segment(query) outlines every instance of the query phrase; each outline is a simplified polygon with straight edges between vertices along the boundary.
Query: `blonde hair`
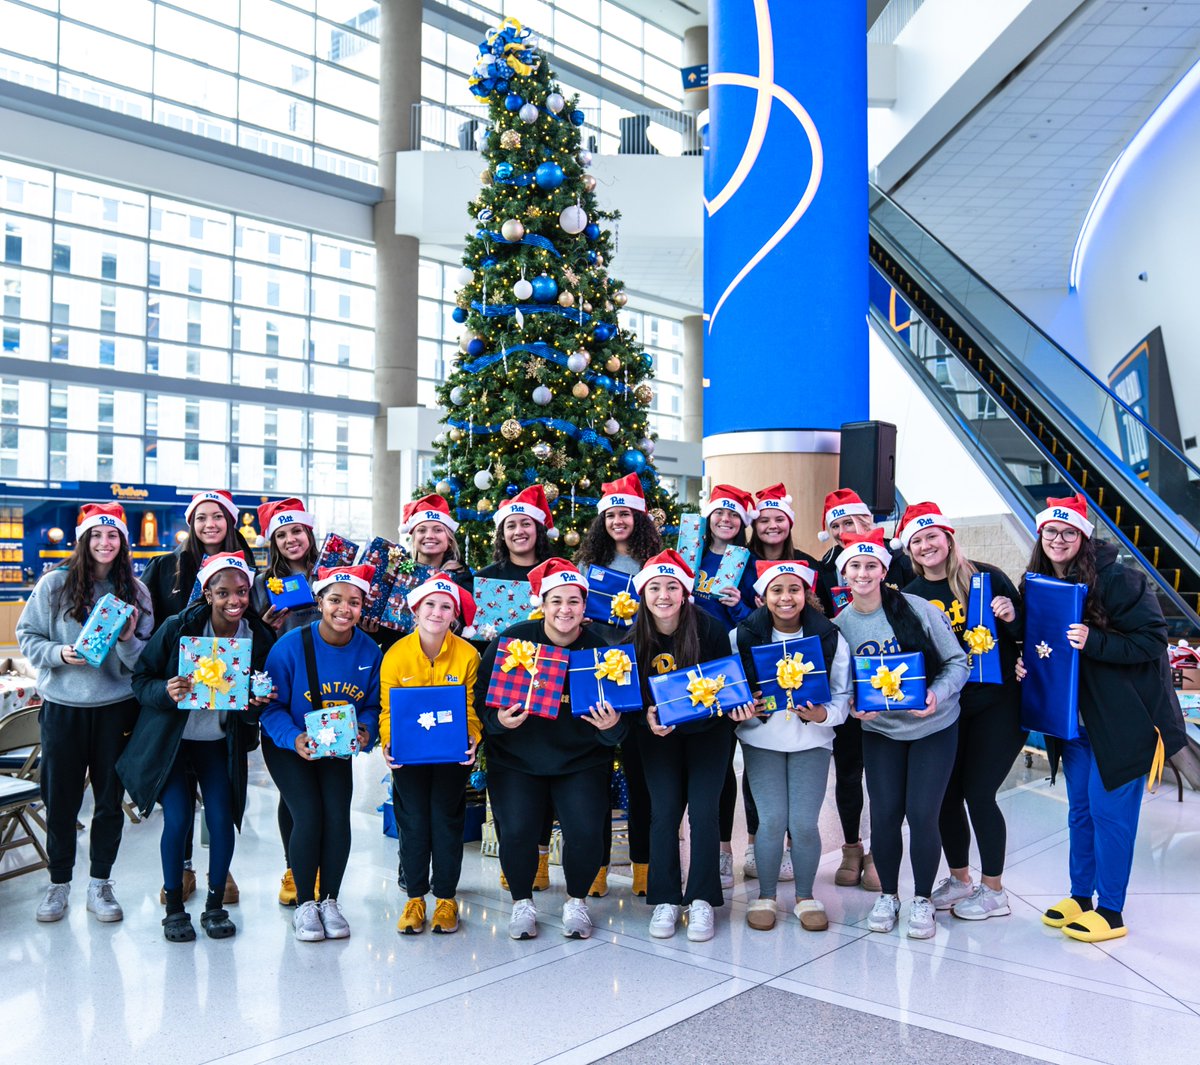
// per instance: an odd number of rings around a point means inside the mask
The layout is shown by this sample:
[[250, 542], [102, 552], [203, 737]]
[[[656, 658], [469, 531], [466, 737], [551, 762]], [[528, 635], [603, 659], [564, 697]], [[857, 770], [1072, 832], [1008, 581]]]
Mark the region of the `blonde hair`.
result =
[[[956, 599], [965, 606], [969, 598], [972, 577], [977, 571], [975, 565], [959, 552], [955, 536], [943, 527], [942, 531], [948, 543], [948, 553], [946, 561], [946, 578]], [[918, 576], [926, 577], [925, 569], [914, 557], [910, 556], [914, 571]]]

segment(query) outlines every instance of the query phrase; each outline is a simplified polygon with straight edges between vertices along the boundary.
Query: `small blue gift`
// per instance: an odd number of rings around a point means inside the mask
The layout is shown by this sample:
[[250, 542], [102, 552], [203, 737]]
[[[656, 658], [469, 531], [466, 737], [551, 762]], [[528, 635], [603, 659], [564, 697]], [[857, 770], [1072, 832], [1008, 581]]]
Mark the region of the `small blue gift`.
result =
[[284, 577], [266, 577], [265, 582], [268, 598], [272, 607], [278, 610], [298, 608], [310, 606], [315, 602], [308, 579], [303, 574], [291, 574]]
[[764, 644], [751, 648], [751, 656], [757, 676], [757, 687], [762, 693], [764, 710], [768, 713], [780, 711], [794, 712], [810, 702], [816, 705], [828, 704], [832, 699], [827, 668], [819, 637], [811, 636]]
[[703, 544], [705, 535], [706, 521], [702, 516], [696, 513], [683, 513], [680, 518], [679, 530], [676, 551], [694, 574], [699, 574], [699, 562], [703, 556]]
[[1079, 653], [1067, 641], [1067, 628], [1082, 621], [1088, 586], [1028, 572], [1025, 577], [1025, 630], [1022, 657], [1027, 674], [1021, 683], [1021, 704], [1020, 727], [1064, 740], [1077, 740], [1079, 733], [1078, 687], [1079, 675]]
[[269, 697], [274, 689], [274, 683], [269, 674], [263, 671], [257, 671], [252, 673], [251, 678], [251, 695], [255, 698], [264, 698]]
[[643, 702], [637, 664], [631, 645], [606, 649], [596, 648], [570, 652], [568, 676], [571, 711], [573, 716], [586, 716], [590, 707], [606, 702], [619, 713], [643, 710]]
[[[722, 556], [721, 561], [713, 578], [711, 586], [714, 595], [719, 596], [720, 590], [728, 587], [739, 588], [746, 568], [750, 561], [751, 553], [746, 547], [738, 545], [729, 545]], [[750, 602], [747, 606], [754, 605]]]
[[754, 700], [739, 657], [728, 656], [648, 678], [660, 724], [670, 726], [720, 715]]
[[316, 747], [313, 758], [334, 757], [349, 757], [358, 752], [358, 729], [354, 705], [339, 705], [306, 712], [305, 717], [306, 732]]
[[116, 642], [134, 610], [133, 605], [126, 603], [110, 593], [105, 593], [94, 605], [74, 645], [75, 652], [93, 667], [100, 667]]
[[489, 640], [501, 634], [509, 627], [528, 618], [534, 607], [531, 601], [531, 585], [526, 581], [515, 581], [476, 577], [474, 584], [474, 596], [477, 607], [475, 626], [480, 639]]
[[972, 575], [968, 599], [966, 628], [963, 633], [963, 640], [968, 652], [969, 681], [977, 683], [996, 684], [1002, 683], [1000, 655], [995, 618], [991, 604], [993, 598], [990, 573], [978, 572]]
[[462, 763], [466, 758], [469, 741], [465, 686], [457, 683], [435, 686], [390, 688], [389, 695], [392, 761], [402, 765], [448, 764]]
[[925, 708], [927, 694], [924, 657], [920, 652], [858, 656], [853, 657], [855, 708], [860, 713], [868, 712], [921, 710]]
[[590, 587], [585, 602], [585, 617], [621, 628], [629, 628], [633, 623], [640, 605], [640, 599], [635, 589], [632, 576], [600, 565], [588, 565], [585, 576]]
[[180, 637], [179, 676], [192, 677], [194, 689], [177, 704], [180, 709], [199, 710], [243, 711], [247, 709], [250, 697], [250, 685], [252, 640], [220, 637]]

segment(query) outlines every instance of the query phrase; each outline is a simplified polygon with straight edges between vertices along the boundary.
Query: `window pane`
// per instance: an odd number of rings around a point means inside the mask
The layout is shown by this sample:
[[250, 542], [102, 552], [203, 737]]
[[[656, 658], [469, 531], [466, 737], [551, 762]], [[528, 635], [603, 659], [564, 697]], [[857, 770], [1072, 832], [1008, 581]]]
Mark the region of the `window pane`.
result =
[[[4, 29], [5, 47], [28, 56], [52, 62], [56, 59], [58, 29], [57, 20], [53, 15], [35, 11], [21, 5], [3, 0], [0, 4], [0, 24]], [[2, 61], [7, 62], [7, 57]]]
[[313, 63], [310, 59], [274, 45], [247, 37], [241, 37], [241, 49], [240, 70], [244, 77], [300, 95], [311, 97], [313, 92]]
[[248, 258], [301, 270], [308, 269], [309, 247], [309, 235], [305, 231], [272, 225], [258, 220], [238, 217], [236, 227], [236, 253], [239, 258]]
[[316, 110], [316, 142], [367, 159], [375, 159], [378, 155], [379, 135], [377, 126], [373, 123], [343, 114], [318, 106]]
[[347, 73], [337, 67], [321, 64], [318, 68], [317, 97], [320, 101], [373, 120], [378, 120], [379, 104], [379, 87], [377, 82]]
[[150, 47], [132, 44], [93, 30], [64, 21], [59, 27], [60, 39], [60, 62], [65, 67], [140, 91], [150, 91], [153, 62]]
[[225, 258], [159, 244], [150, 244], [150, 261], [154, 267], [152, 282], [154, 287], [168, 291], [227, 301], [231, 298], [231, 262]]
[[241, 0], [241, 24], [242, 30], [267, 40], [275, 41], [284, 46], [298, 51], [304, 55], [313, 54], [315, 28], [313, 16], [295, 10], [273, 0]]
[[302, 139], [311, 139], [313, 130], [313, 109], [312, 104], [281, 92], [243, 80], [241, 87], [239, 118], [243, 121], [283, 132]]
[[152, 237], [174, 243], [229, 255], [232, 250], [232, 216], [195, 205], [182, 203], [153, 196], [151, 205], [150, 232]]
[[237, 112], [237, 85], [234, 76], [158, 53], [155, 63], [155, 91], [157, 95], [181, 102], [194, 107], [221, 115], [235, 116]]
[[[174, 9], [160, 3], [157, 8], [157, 17], [155, 42], [158, 47], [209, 65], [232, 71], [238, 68], [238, 35], [231, 30]], [[208, 2], [199, 11], [211, 17]]]

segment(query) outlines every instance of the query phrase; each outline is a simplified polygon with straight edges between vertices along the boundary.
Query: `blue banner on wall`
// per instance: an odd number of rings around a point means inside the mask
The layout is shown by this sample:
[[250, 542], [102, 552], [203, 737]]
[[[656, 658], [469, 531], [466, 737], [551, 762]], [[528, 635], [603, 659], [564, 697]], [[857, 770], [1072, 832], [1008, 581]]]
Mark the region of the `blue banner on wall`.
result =
[[[1108, 378], [1110, 387], [1131, 409], [1148, 421], [1150, 388], [1149, 373], [1149, 346], [1147, 341], [1143, 341], [1111, 371]], [[1123, 459], [1140, 479], [1148, 480], [1150, 471], [1149, 438], [1144, 426], [1117, 406], [1116, 411], [1120, 444]]]

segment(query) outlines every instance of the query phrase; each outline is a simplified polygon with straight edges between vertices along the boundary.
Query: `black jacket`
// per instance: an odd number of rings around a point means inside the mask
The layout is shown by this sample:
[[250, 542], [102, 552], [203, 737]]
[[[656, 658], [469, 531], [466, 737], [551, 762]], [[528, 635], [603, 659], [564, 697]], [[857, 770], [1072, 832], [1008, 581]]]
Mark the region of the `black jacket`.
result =
[[[176, 593], [174, 589], [180, 559], [187, 548], [186, 543], [168, 554], [156, 556], [147, 564], [141, 578], [149, 591], [153, 605], [155, 630], [169, 618], [185, 610], [188, 605], [194, 579]], [[255, 564], [255, 557], [251, 548], [241, 533], [237, 532], [237, 538], [245, 558], [253, 571]]]
[[[145, 647], [132, 678], [133, 691], [140, 704], [140, 713], [131, 737], [115, 768], [132, 800], [144, 815], [148, 814], [160, 797], [179, 750], [188, 717], [166, 693], [166, 681], [178, 675], [179, 641], [182, 636], [201, 636], [212, 609], [203, 599], [163, 622]], [[227, 715], [228, 770], [233, 792], [234, 820], [239, 829], [246, 803], [248, 776], [246, 753], [258, 746], [258, 712], [246, 711]], [[276, 638], [274, 631], [250, 611], [245, 615], [252, 634], [252, 670], [263, 670], [267, 655]]]
[[[736, 631], [737, 648], [742, 661], [744, 670], [753, 690], [759, 691], [759, 679], [751, 651], [752, 647], [771, 643], [773, 638], [773, 627], [770, 613], [766, 607], [761, 607], [740, 623]], [[820, 640], [826, 670], [832, 669], [840, 632], [833, 622], [806, 604], [799, 620], [805, 637], [817, 636]]]

